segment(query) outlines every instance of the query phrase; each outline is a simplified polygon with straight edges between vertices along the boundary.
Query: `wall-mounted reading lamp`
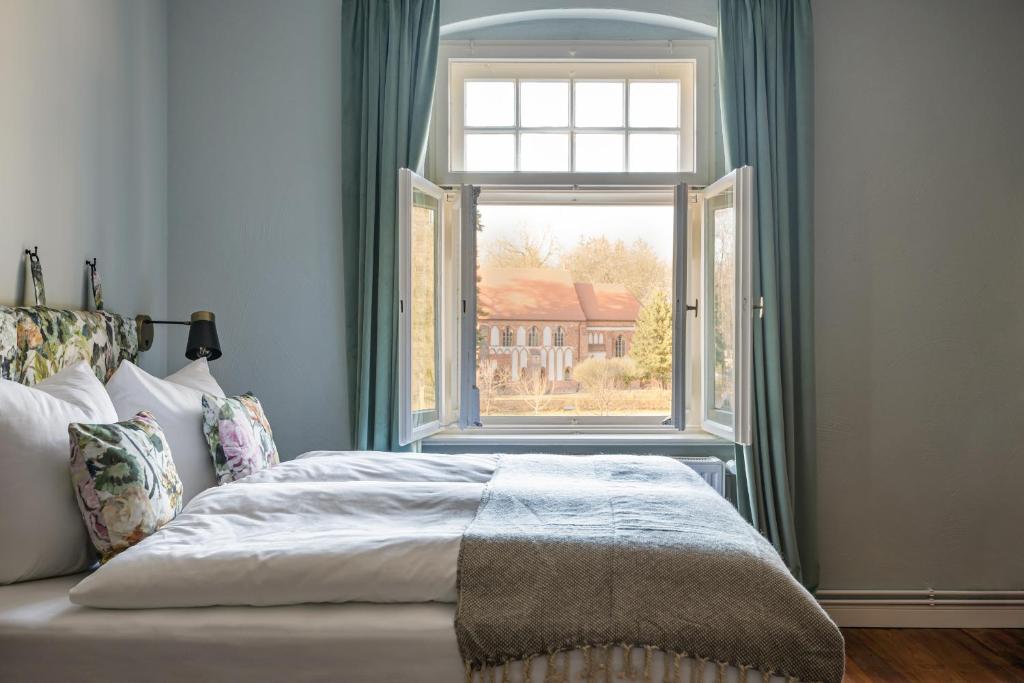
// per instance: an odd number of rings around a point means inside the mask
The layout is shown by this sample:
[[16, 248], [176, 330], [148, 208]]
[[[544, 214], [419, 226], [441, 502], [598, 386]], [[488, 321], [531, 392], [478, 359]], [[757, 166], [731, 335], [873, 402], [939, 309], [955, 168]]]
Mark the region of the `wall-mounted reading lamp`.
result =
[[185, 356], [190, 360], [194, 360], [205, 357], [209, 360], [214, 360], [222, 356], [221, 349], [217, 333], [214, 313], [207, 311], [197, 311], [192, 313], [189, 321], [174, 321], [152, 320], [148, 315], [137, 315], [136, 320], [140, 351], [147, 351], [153, 346], [154, 324], [169, 324], [190, 326]]

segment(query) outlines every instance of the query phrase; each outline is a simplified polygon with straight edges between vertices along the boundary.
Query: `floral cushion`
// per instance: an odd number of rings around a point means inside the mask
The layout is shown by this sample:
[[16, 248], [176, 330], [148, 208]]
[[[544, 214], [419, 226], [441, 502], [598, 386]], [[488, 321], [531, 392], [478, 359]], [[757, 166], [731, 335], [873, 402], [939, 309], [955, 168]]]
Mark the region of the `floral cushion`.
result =
[[203, 426], [220, 485], [237, 480], [279, 463], [279, 458], [270, 426], [259, 400], [252, 394], [226, 398], [219, 398], [208, 394], [203, 396]]
[[80, 509], [93, 544], [104, 562], [151, 534], [175, 517], [182, 507], [182, 484], [174, 465], [164, 434], [151, 413], [144, 410], [131, 419], [113, 424], [87, 424], [73, 423], [69, 425], [72, 478]]

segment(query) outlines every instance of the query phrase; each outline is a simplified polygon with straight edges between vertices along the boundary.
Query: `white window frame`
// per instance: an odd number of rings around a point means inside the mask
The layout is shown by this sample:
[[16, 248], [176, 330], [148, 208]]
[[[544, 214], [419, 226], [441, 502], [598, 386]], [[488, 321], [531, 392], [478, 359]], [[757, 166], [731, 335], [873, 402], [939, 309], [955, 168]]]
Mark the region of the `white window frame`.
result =
[[[685, 418], [690, 397], [687, 352], [689, 348], [687, 298], [690, 233], [688, 217], [690, 207], [688, 187], [681, 184], [674, 186], [650, 187], [579, 187], [571, 189], [560, 187], [487, 186], [481, 189], [480, 204], [571, 205], [670, 205], [675, 207], [672, 267], [673, 277], [673, 350], [672, 405], [667, 416], [502, 416], [476, 416], [468, 422], [481, 425], [478, 432], [491, 435], [540, 432], [669, 434], [682, 432], [687, 429]], [[463, 253], [464, 283], [471, 272], [475, 283], [476, 251]], [[463, 325], [472, 326], [475, 335], [477, 322], [474, 308], [472, 316], [465, 316]], [[610, 340], [613, 356], [614, 342], [613, 335]]]
[[[704, 185], [712, 179], [714, 139], [714, 40], [685, 40], [681, 41], [442, 41], [439, 50], [438, 71], [427, 163], [428, 175], [442, 185], [631, 185], [664, 186], [679, 184]], [[681, 155], [692, 149], [694, 161], [692, 171], [680, 172], [507, 172], [466, 172], [458, 170], [463, 138], [461, 80], [467, 76], [492, 80], [516, 79], [508, 69], [514, 67], [521, 78], [533, 80], [566, 80], [551, 66], [560, 63], [575, 63], [587, 73], [578, 76], [582, 80], [659, 80], [658, 69], [678, 75], [682, 66], [693, 80], [693, 88], [681, 84], [680, 97]], [[530, 63], [535, 63], [536, 73], [521, 70]], [[644, 128], [636, 132], [664, 132], [659, 128]], [[549, 132], [554, 129], [532, 128], [528, 132]], [[628, 165], [628, 136], [624, 140], [626, 159]], [[628, 109], [628, 81], [623, 106]], [[586, 128], [579, 131], [604, 132], [608, 130]], [[615, 132], [626, 132], [626, 120]], [[572, 131], [575, 122], [570, 119], [568, 130]], [[515, 117], [518, 125], [519, 108], [517, 103]], [[517, 127], [492, 131], [514, 131]]]
[[[459, 353], [461, 278], [461, 252], [457, 195], [446, 192], [408, 169], [400, 169], [398, 181], [399, 236], [398, 255], [398, 369], [397, 386], [399, 410], [399, 444], [403, 446], [431, 435], [459, 420], [461, 390], [459, 386], [462, 364]], [[411, 241], [413, 194], [416, 189], [436, 199], [438, 204], [438, 223], [435, 238], [435, 400], [437, 419], [416, 427], [412, 408], [412, 312]]]
[[[714, 374], [713, 344], [703, 344], [701, 381], [702, 391], [702, 426], [708, 432], [743, 445], [751, 444], [752, 418], [753, 308], [752, 253], [754, 185], [752, 167], [744, 166], [731, 172], [703, 190], [700, 194], [703, 257], [701, 299], [705, 302], [710, 302], [713, 272], [714, 227], [707, 214], [706, 203], [709, 199], [731, 190], [733, 194], [736, 220], [734, 285], [735, 291], [733, 342], [735, 361], [733, 384], [734, 409], [730, 414], [713, 408]], [[709, 303], [703, 321], [702, 337], [706, 342], [713, 336], [713, 324]], [[729, 416], [729, 422], [722, 419]]]
[[[675, 207], [673, 265], [673, 387], [670, 419], [644, 416], [509, 417], [489, 416], [485, 427], [476, 431], [485, 438], [514, 434], [582, 434], [601, 435], [694, 433], [686, 420], [687, 409], [701, 416], [701, 430], [741, 444], [750, 443], [752, 412], [751, 396], [753, 307], [752, 292], [753, 173], [749, 166], [734, 171], [695, 195], [700, 222], [688, 221], [694, 200], [685, 185], [656, 188], [492, 188], [481, 194], [481, 203], [568, 204], [671, 204]], [[475, 204], [476, 188], [466, 186], [447, 192], [404, 169], [400, 178], [399, 314], [400, 318], [399, 359], [400, 439], [403, 444], [423, 438], [457, 422], [462, 429], [480, 426], [475, 360], [477, 332], [476, 305], [476, 231]], [[705, 214], [705, 199], [731, 188], [734, 192], [737, 219], [736, 318], [736, 408], [732, 425], [723, 425], [707, 412], [708, 345], [709, 328], [706, 308], [708, 276], [708, 225]], [[439, 288], [437, 322], [438, 420], [414, 429], [411, 410], [411, 312], [403, 303], [411, 299], [411, 216], [413, 189], [419, 189], [439, 199], [442, 209], [437, 243]], [[700, 297], [692, 303], [697, 310], [691, 320], [691, 298], [687, 298], [688, 284], [692, 287], [696, 270], [701, 284]], [[694, 355], [702, 360], [700, 373], [692, 373]]]

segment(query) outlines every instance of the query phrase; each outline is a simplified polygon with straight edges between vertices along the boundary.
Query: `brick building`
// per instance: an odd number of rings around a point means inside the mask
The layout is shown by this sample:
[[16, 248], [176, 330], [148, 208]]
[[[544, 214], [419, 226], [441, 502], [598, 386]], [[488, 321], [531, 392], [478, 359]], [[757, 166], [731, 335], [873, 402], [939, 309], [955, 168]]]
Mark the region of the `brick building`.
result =
[[639, 301], [622, 285], [573, 282], [568, 271], [552, 268], [481, 268], [478, 272], [478, 330], [481, 342], [480, 365], [493, 371], [499, 368], [508, 369], [511, 379], [518, 379], [525, 369], [553, 381], [570, 380], [574, 363], [586, 358], [622, 357], [629, 353], [640, 307]]

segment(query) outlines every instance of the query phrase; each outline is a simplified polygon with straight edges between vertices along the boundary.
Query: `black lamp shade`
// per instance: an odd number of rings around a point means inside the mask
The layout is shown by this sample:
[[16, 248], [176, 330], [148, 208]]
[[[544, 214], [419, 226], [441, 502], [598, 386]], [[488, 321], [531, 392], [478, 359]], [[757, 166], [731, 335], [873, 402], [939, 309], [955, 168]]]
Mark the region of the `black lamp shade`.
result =
[[222, 353], [217, 333], [214, 313], [207, 311], [192, 312], [185, 357], [192, 360], [204, 357], [211, 361], [221, 357]]

